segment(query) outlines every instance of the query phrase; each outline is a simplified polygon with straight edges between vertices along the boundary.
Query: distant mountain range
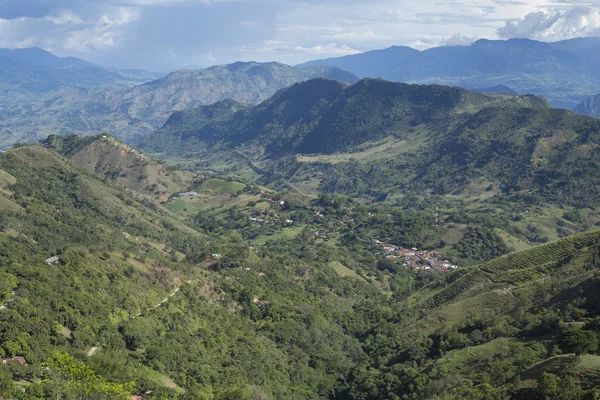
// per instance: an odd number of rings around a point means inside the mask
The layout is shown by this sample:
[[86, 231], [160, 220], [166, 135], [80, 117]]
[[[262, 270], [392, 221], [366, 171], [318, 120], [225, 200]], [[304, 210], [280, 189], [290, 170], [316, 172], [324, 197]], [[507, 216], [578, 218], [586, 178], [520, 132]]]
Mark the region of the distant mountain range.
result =
[[446, 46], [420, 51], [407, 47], [395, 47], [342, 57], [312, 61], [301, 65], [306, 66], [331, 65], [349, 71], [360, 77], [380, 77], [392, 81], [400, 81], [410, 83], [433, 83], [473, 88], [481, 88], [505, 85], [523, 94], [529, 93], [544, 96], [556, 107], [572, 109], [586, 97], [591, 94], [600, 92], [600, 38], [581, 38], [555, 43], [546, 43], [523, 39], [515, 39], [504, 41], [479, 40], [468, 46]]
[[234, 64], [217, 66], [202, 70], [180, 70], [154, 81], [130, 88], [89, 90], [82, 88], [73, 89], [49, 100], [23, 105], [0, 112], [0, 147], [7, 146], [19, 141], [35, 141], [52, 134], [95, 134], [106, 132], [133, 143], [161, 127], [173, 112], [217, 102], [226, 99], [233, 99], [246, 103], [259, 103], [283, 88], [298, 82], [321, 76], [353, 83], [359, 80], [355, 76], [337, 68], [329, 66], [298, 68], [276, 63], [239, 62]]
[[462, 88], [433, 85], [413, 85], [367, 78], [351, 85], [320, 78], [291, 86], [255, 107], [228, 101], [174, 114], [161, 129], [140, 144], [148, 152], [204, 160], [208, 168], [236, 158], [269, 179], [289, 181], [299, 176], [310, 176], [320, 180], [319, 190], [355, 194], [374, 193], [374, 188], [380, 188], [382, 196], [392, 191], [441, 194], [460, 193], [473, 182], [482, 180], [506, 193], [541, 196], [551, 201], [581, 204], [599, 196], [600, 178], [597, 173], [600, 163], [597, 147], [600, 142], [600, 120], [553, 108], [545, 99], [531, 95], [519, 96], [473, 92]]
[[62, 58], [38, 48], [29, 48], [25, 49], [0, 49], [0, 109], [42, 99], [47, 99], [73, 88], [93, 89], [106, 86], [131, 86], [156, 79], [162, 75], [140, 70], [120, 70], [102, 67], [77, 58], [70, 57]]
[[594, 95], [587, 98], [580, 104], [575, 108], [575, 111], [581, 114], [595, 117], [600, 118], [600, 94]]

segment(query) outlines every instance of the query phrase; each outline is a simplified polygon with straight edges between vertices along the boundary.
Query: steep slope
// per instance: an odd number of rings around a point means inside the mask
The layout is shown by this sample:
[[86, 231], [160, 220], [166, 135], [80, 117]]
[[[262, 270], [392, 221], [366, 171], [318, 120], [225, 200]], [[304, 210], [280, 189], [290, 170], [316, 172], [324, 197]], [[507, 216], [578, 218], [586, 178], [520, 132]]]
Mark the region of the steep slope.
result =
[[[535, 398], [546, 395], [543, 371], [561, 378], [577, 377], [577, 383], [561, 386], [563, 394], [579, 391], [572, 399], [584, 400], [600, 377], [595, 347], [564, 340], [570, 337], [596, 338], [600, 330], [600, 300], [597, 289], [600, 278], [600, 231], [588, 232], [440, 276], [412, 270], [375, 253], [381, 250], [372, 241], [352, 239], [355, 223], [398, 226], [383, 210], [348, 199], [324, 197], [311, 202], [292, 193], [261, 193], [255, 186], [256, 201], [240, 206], [206, 209], [182, 220], [61, 156], [58, 152], [71, 157], [99, 141], [87, 137], [79, 140], [52, 138], [55, 149], [22, 145], [0, 155], [0, 186], [21, 209], [0, 211], [0, 356], [15, 360], [12, 366], [0, 365], [1, 397], [52, 399], [57, 397], [129, 399], [132, 394], [179, 399], [201, 398], [253, 400], [345, 398], [437, 398], [447, 400], [491, 398]], [[266, 246], [249, 239], [290, 226], [276, 218], [292, 218], [304, 227], [288, 237], [272, 237]], [[207, 190], [231, 192], [237, 182], [209, 178], [201, 184]], [[409, 230], [417, 220], [394, 206], [393, 218], [404, 218]], [[263, 215], [271, 224], [249, 220], [247, 215]], [[319, 217], [311, 213], [314, 208], [325, 212]], [[30, 367], [18, 364], [22, 356]]]
[[61, 58], [38, 48], [28, 49], [0, 49], [0, 109], [4, 109], [32, 101], [38, 101], [56, 96], [67, 90], [74, 88], [94, 89], [105, 86], [131, 86], [145, 82], [152, 79], [156, 79], [159, 75], [149, 73], [145, 71], [120, 71], [116, 69], [109, 69], [98, 66], [80, 59], [69, 57]]
[[[298, 84], [281, 91], [270, 99], [251, 109], [221, 105], [218, 109], [231, 111], [229, 118], [220, 112], [216, 121], [211, 119], [212, 110], [203, 108], [176, 115], [142, 145], [147, 151], [172, 156], [184, 155], [201, 160], [209, 165], [228, 163], [231, 169], [237, 157], [240, 166], [248, 166], [261, 175], [264, 182], [294, 178], [302, 167], [302, 176], [311, 175], [320, 181], [319, 190], [331, 193], [344, 192], [355, 195], [386, 196], [390, 193], [458, 195], [476, 182], [487, 181], [492, 195], [523, 196], [535, 194], [531, 201], [551, 200], [584, 207], [586, 203], [596, 204], [599, 184], [597, 147], [600, 140], [600, 121], [565, 110], [551, 109], [545, 100], [534, 96], [517, 96], [477, 93], [458, 88], [411, 85], [367, 79], [351, 86], [321, 79]], [[283, 156], [296, 156], [294, 160]]]
[[600, 93], [599, 95], [591, 96], [587, 97], [584, 101], [575, 108], [574, 111], [581, 114], [590, 116], [600, 118]]
[[349, 71], [360, 77], [381, 77], [388, 80], [415, 83], [434, 83], [461, 86], [471, 88], [491, 87], [501, 84], [514, 88], [520, 93], [530, 93], [543, 96], [549, 99], [554, 106], [571, 109], [592, 91], [600, 91], [600, 59], [591, 55], [600, 53], [600, 42], [592, 39], [571, 42], [545, 43], [521, 39], [513, 39], [505, 41], [480, 40], [468, 46], [447, 46], [421, 51], [400, 47], [396, 47], [333, 59], [312, 61], [301, 66], [331, 65]]
[[[463, 269], [448, 275], [418, 291], [403, 302], [399, 325], [387, 327], [372, 333], [368, 340], [374, 340], [373, 351], [376, 355], [348, 379], [350, 398], [356, 398], [371, 388], [370, 396], [384, 399], [392, 393], [412, 392], [416, 398], [462, 399], [467, 398], [543, 398], [545, 387], [541, 382], [542, 372], [578, 378], [576, 387], [563, 387], [557, 399], [575, 392], [572, 398], [584, 399], [586, 394], [582, 388], [589, 389], [596, 387], [599, 378], [598, 355], [580, 356], [562, 339], [567, 332], [581, 334], [584, 338], [598, 335], [597, 321], [599, 300], [596, 288], [600, 280], [598, 257], [600, 246], [600, 231], [592, 231], [542, 246], [508, 255], [477, 267]], [[400, 378], [392, 380], [383, 377], [393, 372]], [[554, 357], [562, 351], [565, 355]]]
[[[348, 150], [369, 141], [375, 141], [391, 136], [399, 137], [405, 135], [411, 136], [409, 130], [421, 124], [442, 126], [456, 113], [471, 109], [476, 109], [495, 102], [512, 101], [511, 97], [475, 93], [463, 89], [438, 86], [423, 86], [392, 83], [381, 80], [366, 79], [349, 86], [336, 81], [317, 79], [294, 85], [279, 92], [273, 97], [250, 110], [233, 107], [228, 121], [221, 116], [219, 121], [208, 119], [212, 109], [202, 108], [182, 114], [176, 114], [158, 131], [141, 145], [150, 152], [161, 152], [167, 150], [172, 140], [179, 141], [179, 151], [202, 151], [204, 146], [215, 146], [220, 143], [231, 148], [240, 145], [256, 144], [268, 156], [299, 153], [329, 153]], [[524, 104], [529, 100], [523, 98]]]
[[190, 172], [168, 169], [165, 165], [155, 161], [116, 139], [106, 135], [101, 135], [97, 137], [79, 137], [75, 136], [63, 137], [51, 136], [42, 143], [47, 148], [54, 149], [63, 155], [70, 158], [74, 163], [90, 171], [104, 176], [112, 181], [155, 200], [160, 203], [169, 198], [173, 194], [186, 191], [193, 182], [194, 174]]
[[0, 132], [2, 137], [0, 145], [6, 146], [19, 141], [31, 142], [45, 137], [50, 134], [96, 134], [108, 132], [130, 143], [134, 143], [162, 126], [173, 112], [230, 99], [250, 103], [257, 103], [266, 99], [282, 88], [298, 82], [321, 76], [348, 80], [351, 84], [358, 79], [348, 73], [330, 67], [306, 68], [300, 69], [277, 63], [260, 64], [251, 62], [217, 66], [202, 70], [185, 70], [174, 72], [161, 79], [129, 89], [90, 91], [83, 89], [75, 89], [60, 96], [44, 102], [31, 104], [1, 112]]

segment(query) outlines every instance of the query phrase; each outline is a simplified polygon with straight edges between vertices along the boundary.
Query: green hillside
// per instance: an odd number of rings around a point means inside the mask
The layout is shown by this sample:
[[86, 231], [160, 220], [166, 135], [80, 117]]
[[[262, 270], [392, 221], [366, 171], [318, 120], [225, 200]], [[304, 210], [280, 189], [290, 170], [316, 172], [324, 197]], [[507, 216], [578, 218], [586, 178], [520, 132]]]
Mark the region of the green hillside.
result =
[[107, 132], [130, 144], [137, 142], [161, 127], [173, 112], [215, 103], [227, 99], [256, 104], [268, 98], [281, 89], [295, 83], [321, 76], [353, 83], [359, 80], [352, 75], [333, 67], [297, 68], [278, 63], [237, 62], [233, 64], [215, 66], [200, 70], [179, 70], [158, 79], [132, 87], [124, 88], [105, 88], [97, 90], [81, 87], [74, 88], [44, 101], [11, 107], [0, 111], [0, 148], [7, 148], [18, 142], [35, 142], [50, 135], [95, 135]]
[[[366, 142], [379, 140], [389, 136], [411, 138], [411, 129], [420, 125], [431, 125], [440, 129], [448, 124], [455, 114], [477, 110], [494, 103], [513, 103], [515, 98], [510, 96], [477, 93], [458, 88], [410, 85], [367, 79], [349, 86], [339, 82], [322, 79], [315, 79], [280, 91], [276, 95], [248, 111], [238, 112], [239, 106], [231, 110], [229, 119], [223, 118], [222, 112], [213, 117], [214, 107], [201, 108], [176, 114], [156, 133], [141, 145], [153, 152], [183, 153], [204, 151], [203, 146], [222, 148], [254, 144], [268, 156], [296, 153], [331, 153], [349, 150]], [[523, 97], [519, 99], [523, 106], [547, 106], [543, 100]], [[227, 103], [219, 106], [219, 110], [231, 106]]]
[[154, 199], [159, 203], [168, 199], [172, 194], [185, 191], [193, 184], [195, 176], [193, 173], [169, 168], [162, 163], [157, 162], [107, 134], [93, 137], [63, 136], [51, 136], [41, 143], [46, 147], [52, 149], [69, 158], [75, 163], [91, 172], [95, 172], [104, 176], [112, 181], [130, 189], [139, 194]]
[[284, 89], [268, 100], [253, 108], [230, 102], [174, 114], [166, 124], [143, 143], [143, 148], [155, 155], [187, 162], [189, 168], [222, 173], [234, 172], [280, 188], [286, 187], [306, 193], [344, 193], [372, 199], [403, 197], [409, 195], [437, 195], [492, 202], [505, 201], [541, 204], [545, 202], [582, 208], [595, 205], [600, 185], [597, 152], [600, 130], [599, 120], [564, 110], [550, 108], [545, 100], [537, 97], [477, 93], [458, 88], [411, 85], [366, 79], [350, 86], [334, 81], [317, 79]]
[[[7, 398], [127, 398], [153, 390], [149, 398], [196, 399], [270, 399], [375, 398], [406, 399], [523, 398], [548, 395], [553, 385], [577, 399], [587, 398], [598, 380], [597, 363], [600, 305], [597, 293], [600, 231], [590, 231], [491, 260], [490, 246], [504, 252], [498, 231], [478, 222], [459, 222], [460, 214], [445, 214], [443, 226], [431, 226], [431, 209], [407, 209], [382, 203], [369, 206], [345, 196], [308, 197], [295, 193], [270, 191], [251, 182], [206, 175], [194, 184], [199, 198], [185, 198], [187, 211], [172, 206], [172, 212], [131, 194], [120, 184], [79, 166], [58, 153], [74, 156], [93, 143], [57, 140], [54, 149], [41, 146], [21, 146], [0, 155], [1, 185], [8, 199], [20, 208], [0, 210], [0, 356], [26, 358], [29, 368], [17, 363], [0, 366], [0, 394]], [[400, 246], [433, 249], [443, 240], [457, 259], [477, 265], [446, 273], [420, 270], [383, 255], [377, 237]]]

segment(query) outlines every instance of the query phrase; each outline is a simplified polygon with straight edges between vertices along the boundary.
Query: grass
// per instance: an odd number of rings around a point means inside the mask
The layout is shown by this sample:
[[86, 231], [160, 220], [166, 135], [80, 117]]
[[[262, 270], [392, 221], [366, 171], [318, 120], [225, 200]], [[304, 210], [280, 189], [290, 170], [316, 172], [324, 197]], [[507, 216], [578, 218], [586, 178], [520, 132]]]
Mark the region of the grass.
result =
[[360, 281], [367, 282], [364, 278], [352, 270], [348, 268], [338, 261], [333, 261], [328, 264], [342, 277], [349, 277], [360, 280]]
[[451, 245], [458, 243], [464, 236], [467, 230], [467, 225], [455, 225], [451, 226], [446, 234], [442, 239], [446, 244]]
[[347, 162], [353, 159], [357, 161], [367, 161], [382, 160], [392, 158], [400, 154], [415, 150], [421, 147], [427, 140], [429, 136], [429, 131], [425, 125], [420, 125], [416, 127], [412, 127], [406, 122], [401, 122], [395, 127], [395, 131], [403, 134], [409, 131], [408, 138], [396, 138], [389, 136], [382, 140], [375, 142], [368, 142], [358, 146], [354, 152], [340, 153], [329, 155], [297, 155], [296, 161], [306, 163], [322, 163], [335, 164], [343, 162]]
[[5, 171], [1, 169], [0, 170], [0, 188], [4, 188], [7, 186], [15, 184], [17, 180], [12, 175]]
[[165, 205], [166, 208], [174, 213], [186, 215], [193, 215], [205, 210], [215, 207], [229, 207], [235, 205], [243, 207], [247, 206], [252, 201], [257, 202], [261, 199], [259, 195], [248, 195], [244, 194], [233, 197], [223, 194], [201, 194], [195, 197], [186, 197], [171, 201]]
[[214, 179], [209, 179], [201, 184], [198, 188], [198, 192], [203, 193], [209, 193], [222, 194], [227, 193], [234, 194], [244, 189], [246, 185], [239, 182], [213, 178]]
[[253, 241], [254, 244], [260, 246], [265, 245], [268, 241], [286, 239], [293, 239], [299, 235], [304, 229], [304, 225], [298, 225], [300, 226], [289, 227], [283, 228], [282, 231], [277, 233], [273, 235], [259, 237]]
[[448, 352], [445, 356], [436, 362], [432, 368], [435, 374], [455, 374], [466, 373], [475, 369], [484, 369], [489, 368], [489, 365], [499, 358], [516, 358], [526, 361], [534, 361], [543, 357], [547, 351], [544, 346], [530, 342], [524, 342], [516, 339], [500, 338], [484, 344]]
[[525, 250], [531, 248], [531, 245], [524, 241], [514, 236], [513, 236], [501, 229], [498, 228], [494, 230], [502, 239], [508, 247], [514, 249], [512, 250], [518, 251]]

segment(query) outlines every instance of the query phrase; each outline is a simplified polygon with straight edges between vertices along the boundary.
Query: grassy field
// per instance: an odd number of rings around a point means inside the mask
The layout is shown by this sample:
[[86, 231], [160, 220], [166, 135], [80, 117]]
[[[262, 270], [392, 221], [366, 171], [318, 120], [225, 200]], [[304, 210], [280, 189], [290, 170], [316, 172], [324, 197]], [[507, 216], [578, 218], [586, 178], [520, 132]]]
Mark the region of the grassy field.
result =
[[367, 282], [364, 278], [352, 270], [348, 268], [338, 261], [333, 261], [328, 264], [342, 277], [349, 277], [354, 278], [360, 280], [364, 282]]
[[392, 158], [400, 154], [415, 150], [422, 146], [428, 140], [429, 134], [426, 126], [422, 125], [416, 127], [412, 127], [404, 123], [402, 123], [394, 129], [399, 132], [410, 132], [410, 139], [398, 139], [391, 136], [379, 141], [365, 143], [360, 146], [353, 152], [333, 154], [331, 155], [299, 155], [296, 157], [297, 161], [305, 163], [324, 163], [335, 164], [343, 162], [347, 162], [352, 159], [358, 161], [371, 161]]
[[246, 185], [242, 183], [233, 181], [227, 181], [227, 180], [212, 178], [214, 179], [209, 179], [202, 183], [196, 190], [200, 193], [209, 193], [222, 194], [227, 193], [234, 194], [244, 189]]
[[531, 248], [531, 245], [524, 241], [520, 239], [513, 236], [501, 229], [495, 229], [496, 233], [500, 236], [508, 247], [513, 249], [517, 251], [525, 250]]
[[260, 246], [265, 245], [268, 241], [284, 239], [292, 239], [299, 235], [304, 229], [304, 225], [297, 226], [284, 228], [282, 231], [270, 236], [263, 236], [259, 237], [253, 241], [254, 244]]
[[464, 236], [467, 230], [467, 225], [451, 225], [448, 231], [442, 240], [447, 244], [450, 245], [458, 243]]
[[173, 200], [164, 205], [167, 209], [178, 214], [187, 215], [193, 215], [198, 213], [198, 212], [210, 209], [214, 207], [230, 207], [234, 205], [238, 205], [243, 207], [248, 205], [248, 203], [252, 201], [257, 202], [261, 200], [260, 195], [245, 195], [245, 194], [233, 197], [229, 195], [221, 194], [201, 194], [195, 197], [183, 197], [177, 200]]
[[16, 183], [16, 178], [11, 175], [5, 171], [0, 169], [0, 188], [4, 188], [9, 185], [12, 185]]

